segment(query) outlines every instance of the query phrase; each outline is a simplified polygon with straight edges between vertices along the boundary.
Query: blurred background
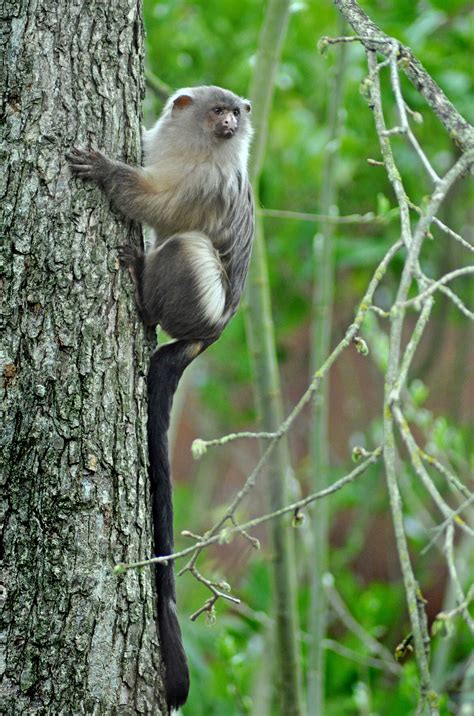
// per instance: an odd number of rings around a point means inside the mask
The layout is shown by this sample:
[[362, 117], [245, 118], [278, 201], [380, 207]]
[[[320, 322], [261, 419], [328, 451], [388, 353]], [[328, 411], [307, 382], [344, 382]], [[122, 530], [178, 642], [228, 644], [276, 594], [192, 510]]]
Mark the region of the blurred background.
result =
[[[227, 581], [243, 604], [238, 607], [219, 601], [216, 623], [209, 626], [204, 615], [192, 624], [186, 617], [202, 605], [209, 593], [188, 574], [178, 580], [178, 603], [192, 675], [191, 697], [182, 712], [187, 716], [272, 715], [272, 656], [269, 628], [272, 612], [270, 558], [265, 528], [254, 531], [263, 547], [257, 552], [243, 538], [206, 551], [199, 563], [202, 574]], [[257, 430], [250, 363], [242, 308], [217, 344], [189, 370], [176, 398], [172, 433], [176, 548], [190, 544], [179, 535], [183, 528], [200, 534], [212, 526], [255, 465], [260, 450], [253, 440], [211, 449], [198, 463], [192, 459], [190, 447], [194, 437], [209, 439], [240, 430]], [[329, 139], [328, 102], [337, 52], [318, 53], [320, 36], [348, 34], [330, 0], [317, 2], [293, 2], [283, 56], [278, 72], [260, 192], [262, 208], [317, 213], [325, 151]], [[399, 236], [398, 212], [384, 168], [368, 165], [367, 158], [381, 158], [372, 115], [359, 88], [366, 75], [365, 51], [354, 43], [346, 46], [339, 154], [335, 169], [338, 214], [374, 215], [364, 223], [337, 225], [334, 231], [335, 278], [331, 346], [341, 339], [381, 258]], [[163, 107], [163, 83], [172, 89], [200, 84], [217, 84], [247, 95], [265, 6], [260, 0], [145, 1], [148, 85], [144, 106], [144, 125], [150, 128]], [[391, 652], [410, 632], [382, 465], [377, 463], [362, 479], [329, 497], [330, 550], [329, 565], [337, 590], [355, 618]], [[470, 479], [474, 383], [472, 371], [472, 331], [467, 320], [441, 295], [410, 372], [407, 414], [420, 445], [447, 464], [467, 485]], [[409, 46], [464, 117], [473, 122], [473, 4], [459, 0], [365, 0], [362, 7], [383, 30]], [[265, 227], [276, 338], [286, 413], [309, 384], [310, 325], [313, 284], [313, 243], [318, 240], [318, 223], [265, 216]], [[352, 350], [345, 351], [331, 371], [329, 391], [329, 483], [351, 470], [351, 450], [356, 444], [372, 449], [379, 445], [382, 426], [383, 375], [387, 354], [387, 323], [370, 313], [362, 333], [371, 350], [369, 359]], [[326, 714], [410, 714], [416, 707], [416, 666], [409, 659], [398, 677], [367, 663], [368, 649], [331, 610], [329, 616], [325, 688]], [[447, 574], [442, 552], [436, 545], [422, 553], [431, 538], [428, 525], [441, 520], [406, 462], [400, 462], [399, 477], [415, 571], [426, 599], [430, 620], [447, 604]], [[442, 713], [455, 713], [456, 694], [470, 649], [468, 630], [460, 621], [454, 634], [433, 638], [433, 675], [443, 695]], [[404, 99], [424, 120], [415, 126], [416, 136], [440, 175], [456, 160], [456, 147], [420, 96], [402, 75]], [[310, 508], [303, 525], [295, 529], [302, 653], [306, 660], [312, 547]], [[423, 269], [432, 278], [469, 262], [469, 251], [435, 230], [423, 249]], [[438, 217], [473, 243], [474, 207], [467, 180], [456, 184]], [[402, 136], [392, 141], [407, 193], [419, 206], [431, 189], [421, 163]], [[308, 427], [309, 413], [304, 413], [289, 434], [296, 495], [311, 492]], [[392, 305], [402, 263], [395, 258], [375, 300], [383, 309]], [[242, 521], [268, 511], [263, 478], [238, 512]], [[382, 74], [387, 125], [398, 123], [386, 76]], [[466, 581], [472, 573], [472, 547], [456, 544]], [[472, 308], [467, 278], [455, 283], [459, 296]], [[335, 653], [332, 641], [356, 653]], [[413, 327], [417, 313], [411, 313], [406, 325]]]

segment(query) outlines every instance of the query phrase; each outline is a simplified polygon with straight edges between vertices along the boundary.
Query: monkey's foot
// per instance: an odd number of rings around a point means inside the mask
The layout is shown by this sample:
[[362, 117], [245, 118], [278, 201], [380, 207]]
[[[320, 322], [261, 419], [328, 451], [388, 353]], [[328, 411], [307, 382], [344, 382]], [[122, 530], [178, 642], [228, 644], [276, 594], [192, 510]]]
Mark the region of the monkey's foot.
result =
[[85, 180], [92, 180], [100, 184], [109, 173], [112, 162], [103, 154], [97, 150], [86, 150], [74, 148], [65, 156], [68, 160], [71, 171], [73, 175]]
[[135, 272], [139, 263], [142, 264], [144, 255], [142, 250], [138, 247], [132, 244], [126, 244], [119, 247], [118, 251], [118, 255], [120, 263], [125, 267], [131, 269]]

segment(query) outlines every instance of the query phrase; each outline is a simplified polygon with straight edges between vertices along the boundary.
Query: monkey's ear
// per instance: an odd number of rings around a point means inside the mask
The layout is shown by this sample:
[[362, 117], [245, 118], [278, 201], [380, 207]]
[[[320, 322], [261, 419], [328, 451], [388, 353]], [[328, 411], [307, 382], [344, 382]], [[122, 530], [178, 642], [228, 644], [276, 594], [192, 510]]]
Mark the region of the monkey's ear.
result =
[[182, 94], [184, 95], [179, 95], [173, 102], [173, 108], [182, 109], [189, 105], [193, 103], [193, 99], [190, 95]]
[[250, 113], [251, 111], [251, 105], [249, 101], [247, 100], [246, 99], [243, 103], [244, 108], [247, 113]]

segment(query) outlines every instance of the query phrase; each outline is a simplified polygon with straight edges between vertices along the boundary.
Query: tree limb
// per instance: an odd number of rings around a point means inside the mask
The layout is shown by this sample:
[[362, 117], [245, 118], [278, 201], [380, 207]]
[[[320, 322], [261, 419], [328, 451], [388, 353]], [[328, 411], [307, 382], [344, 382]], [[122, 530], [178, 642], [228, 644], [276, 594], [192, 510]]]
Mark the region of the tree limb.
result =
[[356, 33], [361, 36], [361, 41], [367, 49], [376, 50], [388, 57], [394, 42], [398, 43], [398, 55], [399, 65], [416, 89], [420, 92], [458, 147], [463, 151], [474, 148], [474, 129], [470, 123], [466, 121], [445, 95], [443, 91], [431, 77], [410, 49], [387, 35], [372, 21], [355, 0], [333, 0], [336, 6]]

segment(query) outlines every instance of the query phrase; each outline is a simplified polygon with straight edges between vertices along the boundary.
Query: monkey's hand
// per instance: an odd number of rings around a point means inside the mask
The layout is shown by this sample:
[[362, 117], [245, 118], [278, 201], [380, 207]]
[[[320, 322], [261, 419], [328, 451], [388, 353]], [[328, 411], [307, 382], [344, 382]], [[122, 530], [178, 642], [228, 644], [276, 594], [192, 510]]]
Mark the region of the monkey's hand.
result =
[[95, 181], [98, 185], [103, 185], [106, 179], [110, 174], [114, 163], [98, 150], [86, 150], [74, 148], [66, 156], [68, 160], [71, 171], [73, 175], [85, 180]]

